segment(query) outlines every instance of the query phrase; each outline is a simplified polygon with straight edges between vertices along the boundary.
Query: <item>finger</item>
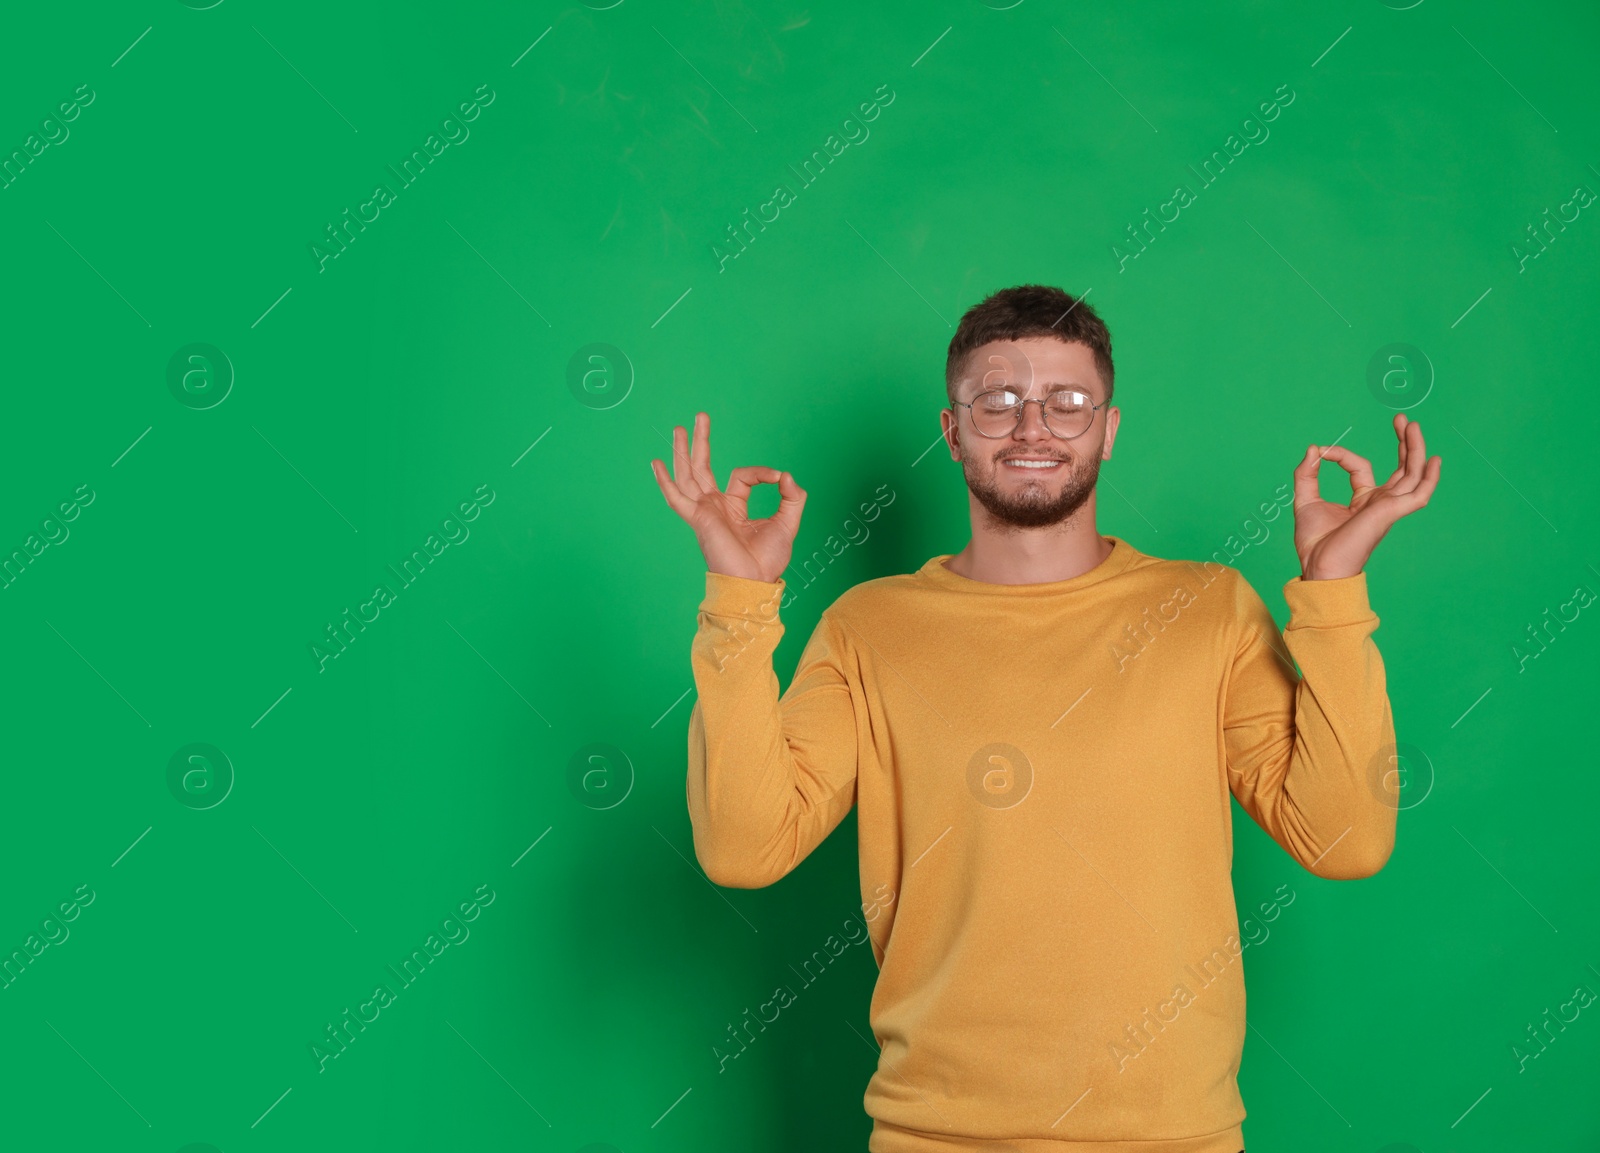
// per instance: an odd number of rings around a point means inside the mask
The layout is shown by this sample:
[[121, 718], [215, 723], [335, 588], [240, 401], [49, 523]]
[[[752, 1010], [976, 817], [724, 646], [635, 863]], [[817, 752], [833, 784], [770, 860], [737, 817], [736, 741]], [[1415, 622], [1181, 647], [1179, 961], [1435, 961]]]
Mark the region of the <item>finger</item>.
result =
[[1392, 485], [1405, 474], [1408, 452], [1408, 440], [1406, 431], [1410, 419], [1403, 413], [1396, 413], [1392, 425], [1397, 438], [1398, 450], [1398, 463], [1394, 472], [1390, 474], [1385, 483], [1386, 487]]
[[1404, 475], [1396, 487], [1396, 491], [1403, 493], [1411, 493], [1422, 483], [1428, 462], [1424, 437], [1419, 423], [1412, 421], [1407, 424], [1402, 460], [1404, 467]]
[[1423, 506], [1428, 503], [1437, 486], [1442, 470], [1442, 458], [1437, 456], [1428, 460], [1424, 468], [1424, 477], [1412, 494], [1413, 499], [1420, 498]]
[[767, 483], [777, 484], [781, 475], [778, 470], [764, 466], [742, 466], [731, 471], [726, 491], [726, 496], [738, 502], [741, 508], [747, 511], [748, 496], [755, 484]]
[[1423, 468], [1420, 480], [1414, 488], [1396, 498], [1403, 510], [1402, 515], [1415, 511], [1427, 505], [1437, 485], [1442, 465], [1442, 458], [1435, 456], [1427, 461]]
[[710, 462], [709, 433], [710, 418], [708, 413], [700, 412], [695, 415], [694, 426], [694, 435], [690, 458], [696, 477], [707, 491], [717, 491], [717, 486]]
[[658, 459], [652, 459], [651, 469], [664, 498], [671, 509], [687, 521], [694, 507], [693, 502], [688, 500], [668, 474], [665, 465]]
[[806, 491], [797, 484], [789, 473], [783, 471], [778, 478], [780, 497], [780, 505], [771, 520], [783, 526], [784, 530], [791, 539], [797, 535], [801, 517], [807, 495]]
[[1297, 509], [1320, 500], [1318, 481], [1318, 470], [1321, 460], [1319, 446], [1311, 445], [1293, 472], [1293, 507]]
[[1353, 496], [1376, 487], [1370, 462], [1354, 452], [1339, 446], [1330, 446], [1322, 451], [1323, 458], [1334, 461], [1349, 474]]
[[1417, 454], [1415, 436], [1411, 430], [1417, 425], [1402, 414], [1397, 414], [1394, 426], [1398, 441], [1398, 465], [1387, 479], [1384, 487], [1392, 492], [1401, 494], [1411, 491], [1420, 479], [1422, 467], [1426, 457]]
[[696, 474], [690, 459], [688, 436], [686, 430], [681, 426], [675, 426], [673, 430], [674, 464], [674, 477], [681, 492], [691, 500], [704, 496], [704, 488]]

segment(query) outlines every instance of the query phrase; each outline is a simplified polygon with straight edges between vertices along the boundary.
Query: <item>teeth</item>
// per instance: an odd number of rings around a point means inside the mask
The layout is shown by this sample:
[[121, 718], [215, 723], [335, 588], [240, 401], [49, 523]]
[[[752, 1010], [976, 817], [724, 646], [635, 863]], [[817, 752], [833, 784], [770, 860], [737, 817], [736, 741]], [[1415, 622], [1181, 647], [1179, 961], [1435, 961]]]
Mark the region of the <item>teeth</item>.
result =
[[1013, 467], [1034, 468], [1052, 468], [1059, 465], [1059, 461], [1008, 460], [1003, 463]]

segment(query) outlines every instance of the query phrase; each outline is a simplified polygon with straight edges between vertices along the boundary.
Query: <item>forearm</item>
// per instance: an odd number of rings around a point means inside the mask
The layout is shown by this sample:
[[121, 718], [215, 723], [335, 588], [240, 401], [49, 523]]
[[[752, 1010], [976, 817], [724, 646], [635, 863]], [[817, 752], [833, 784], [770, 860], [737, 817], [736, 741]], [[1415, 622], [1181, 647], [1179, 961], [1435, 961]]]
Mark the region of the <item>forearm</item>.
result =
[[771, 659], [785, 630], [777, 617], [783, 585], [710, 574], [690, 659], [698, 695], [689, 721], [687, 799], [697, 857], [713, 881], [733, 887], [761, 887], [786, 875], [835, 826], [854, 796], [845, 792], [844, 752], [853, 771], [853, 732], [840, 722], [839, 703], [848, 711], [848, 694], [828, 660], [832, 657], [821, 631], [808, 648], [787, 703], [782, 699]]
[[1345, 879], [1368, 876], [1382, 868], [1394, 846], [1398, 803], [1387, 776], [1396, 740], [1384, 666], [1372, 635], [1380, 622], [1368, 603], [1365, 575], [1350, 578], [1286, 582], [1283, 592], [1292, 616], [1281, 636], [1269, 610], [1241, 577], [1235, 587], [1241, 630], [1227, 689], [1224, 722], [1230, 788], [1245, 810], [1288, 853], [1317, 876]]
[[691, 649], [691, 666], [698, 696], [689, 721], [687, 798], [696, 855], [716, 883], [747, 887], [769, 870], [762, 866], [789, 821], [781, 756], [776, 772], [767, 764], [773, 753], [772, 732], [780, 695], [771, 659], [784, 630], [768, 592], [756, 592], [760, 582], [712, 579]]
[[1367, 603], [1364, 574], [1351, 577], [1289, 582], [1284, 591], [1292, 612], [1283, 639], [1302, 672], [1294, 694], [1294, 740], [1284, 793], [1293, 804], [1286, 809], [1286, 833], [1294, 838], [1301, 862], [1320, 876], [1346, 878], [1372, 875], [1387, 861], [1395, 844], [1398, 804], [1387, 777], [1395, 747], [1395, 732], [1384, 664], [1372, 636], [1378, 622]]

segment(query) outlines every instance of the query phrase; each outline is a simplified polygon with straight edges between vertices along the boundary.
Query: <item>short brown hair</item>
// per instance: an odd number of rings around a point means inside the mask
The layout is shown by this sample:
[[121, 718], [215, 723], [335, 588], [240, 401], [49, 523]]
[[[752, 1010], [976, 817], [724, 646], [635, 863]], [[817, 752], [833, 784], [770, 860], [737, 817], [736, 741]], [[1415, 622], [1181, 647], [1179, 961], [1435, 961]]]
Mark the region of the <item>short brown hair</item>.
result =
[[1094, 309], [1080, 299], [1056, 287], [1030, 284], [1001, 289], [966, 311], [948, 348], [946, 376], [948, 400], [955, 402], [956, 387], [972, 351], [992, 341], [1051, 335], [1069, 343], [1078, 342], [1089, 346], [1106, 391], [1104, 402], [1110, 404], [1115, 386], [1110, 333]]

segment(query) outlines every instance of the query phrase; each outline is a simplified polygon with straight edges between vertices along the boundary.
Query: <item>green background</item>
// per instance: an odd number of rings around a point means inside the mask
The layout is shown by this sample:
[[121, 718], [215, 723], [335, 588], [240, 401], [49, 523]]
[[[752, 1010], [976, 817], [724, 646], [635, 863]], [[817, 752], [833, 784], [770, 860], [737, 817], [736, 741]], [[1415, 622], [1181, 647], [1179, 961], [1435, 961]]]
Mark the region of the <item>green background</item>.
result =
[[[935, 439], [946, 346], [963, 311], [998, 287], [1036, 281], [1087, 294], [1115, 335], [1122, 429], [1100, 493], [1100, 527], [1157, 556], [1200, 558], [1241, 539], [1310, 443], [1343, 443], [1389, 474], [1402, 404], [1446, 463], [1432, 505], [1393, 530], [1367, 568], [1400, 740], [1413, 747], [1397, 850], [1378, 877], [1355, 883], [1312, 878], [1235, 809], [1235, 880], [1242, 917], [1286, 882], [1298, 897], [1247, 956], [1251, 1024], [1241, 1075], [1250, 1150], [1593, 1150], [1600, 1005], [1586, 1009], [1520, 1071], [1511, 1046], [1580, 985], [1600, 991], [1593, 732], [1600, 605], [1583, 609], [1524, 664], [1527, 629], [1600, 584], [1594, 467], [1600, 205], [1585, 208], [1519, 268], [1518, 239], [1600, 176], [1592, 76], [1600, 22], [1592, 4], [1163, 4], [1119, 11], [1058, 3], [489, 5], [222, 3], [8, 8], [0, 150], [53, 134], [0, 193], [6, 263], [3, 551], [55, 536], [0, 589], [6, 681], [3, 949], [19, 949], [82, 884], [96, 896], [0, 993], [5, 1145], [33, 1149], [175, 1149], [798, 1150], [865, 1148], [872, 954], [850, 949], [721, 1074], [712, 1047], [858, 910], [854, 815], [795, 873], [766, 891], [715, 890], [694, 862], [684, 795], [690, 644], [705, 578], [697, 544], [646, 473], [676, 425], [712, 413], [716, 472], [755, 462], [791, 470], [810, 493], [796, 556], [812, 555], [885, 485], [894, 502], [793, 601], [775, 663], [784, 684], [820, 612], [850, 585], [959, 550], [968, 538], [966, 487]], [[483, 885], [495, 900], [320, 1073], [312, 1046]], [[1284, 622], [1281, 584], [1298, 572], [1285, 517], [1234, 560]], [[484, 84], [494, 97], [410, 187], [388, 174]], [[1192, 172], [1283, 84], [1295, 98], [1208, 188]], [[321, 672], [312, 644], [383, 581], [398, 594]], [[320, 269], [310, 244], [386, 181], [395, 200]], [[1113, 246], [1182, 183], [1196, 199], [1120, 269]], [[719, 270], [719, 242], [781, 182], [796, 198]], [[194, 742], [221, 749], [212, 791], [168, 787], [168, 761]], [[458, 537], [403, 591], [388, 572], [431, 537]], [[221, 350], [183, 390], [167, 383], [173, 356], [196, 342]], [[836, 133], [856, 137], [809, 187], [789, 172]], [[95, 96], [64, 126], [41, 123], [82, 84]], [[446, 522], [482, 485], [495, 496], [469, 523]], [[879, 90], [894, 97], [865, 128], [844, 125]], [[48, 520], [80, 485], [95, 496], [66, 523]], [[596, 743], [608, 775], [572, 775]]]

